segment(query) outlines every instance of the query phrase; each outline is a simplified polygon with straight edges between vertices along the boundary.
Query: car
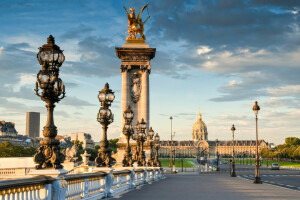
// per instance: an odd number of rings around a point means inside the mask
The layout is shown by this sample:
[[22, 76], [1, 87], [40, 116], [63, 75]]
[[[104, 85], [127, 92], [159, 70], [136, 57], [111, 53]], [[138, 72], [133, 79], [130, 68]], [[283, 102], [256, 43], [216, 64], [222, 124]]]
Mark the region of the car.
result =
[[278, 163], [273, 163], [271, 166], [271, 170], [279, 170], [280, 166]]

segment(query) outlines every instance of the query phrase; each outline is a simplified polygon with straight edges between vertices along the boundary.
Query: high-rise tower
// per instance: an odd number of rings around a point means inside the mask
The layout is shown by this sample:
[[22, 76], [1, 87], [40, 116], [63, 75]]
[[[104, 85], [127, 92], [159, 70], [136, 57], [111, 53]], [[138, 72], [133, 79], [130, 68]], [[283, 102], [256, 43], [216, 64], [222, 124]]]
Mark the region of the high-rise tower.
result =
[[40, 136], [40, 113], [38, 112], [27, 112], [26, 117], [26, 136], [28, 136], [32, 138], [35, 138]]

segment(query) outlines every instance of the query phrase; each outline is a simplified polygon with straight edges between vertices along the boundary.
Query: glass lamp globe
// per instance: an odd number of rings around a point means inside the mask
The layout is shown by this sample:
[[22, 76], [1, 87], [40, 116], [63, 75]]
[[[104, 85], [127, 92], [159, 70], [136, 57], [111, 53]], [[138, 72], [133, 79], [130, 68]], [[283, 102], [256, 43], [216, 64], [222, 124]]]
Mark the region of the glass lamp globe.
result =
[[99, 92], [98, 98], [100, 102], [104, 102], [106, 98], [106, 94], [101, 92]]
[[142, 119], [142, 120], [140, 124], [140, 128], [145, 130], [147, 127], [147, 125], [143, 118]]
[[150, 129], [148, 131], [148, 136], [151, 138], [153, 138], [154, 134], [154, 132], [151, 126]]
[[57, 68], [61, 66], [65, 59], [65, 58], [61, 49], [60, 51], [60, 47], [55, 44], [55, 41], [53, 36], [51, 34], [47, 39], [47, 44], [44, 44], [41, 48], [40, 46], [39, 51], [37, 55], [37, 58], [40, 64], [42, 65], [46, 64], [47, 67], [55, 67]]
[[257, 101], [255, 101], [255, 103], [253, 107], [253, 110], [256, 116], [258, 115], [258, 110], [259, 112], [260, 108]]

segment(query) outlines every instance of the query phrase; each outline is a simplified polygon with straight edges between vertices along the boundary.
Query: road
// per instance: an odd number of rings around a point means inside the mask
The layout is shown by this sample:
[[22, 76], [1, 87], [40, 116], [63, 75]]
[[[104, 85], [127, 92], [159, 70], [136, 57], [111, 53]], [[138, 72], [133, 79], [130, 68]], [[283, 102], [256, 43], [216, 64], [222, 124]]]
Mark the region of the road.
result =
[[285, 170], [273, 171], [263, 166], [261, 170], [261, 179], [263, 180], [263, 184], [253, 184], [254, 166], [244, 166], [236, 165], [236, 172], [239, 177], [230, 177], [228, 165], [221, 165], [221, 172], [192, 172], [173, 174], [165, 174], [166, 178], [157, 182], [152, 183], [116, 196], [111, 199], [118, 199], [123, 200], [136, 199], [151, 200], [149, 199], [174, 200], [213, 199], [232, 200], [236, 199], [247, 200], [292, 200], [296, 199], [299, 200], [300, 190], [299, 192], [300, 175], [300, 171], [290, 170]]
[[[273, 170], [270, 169], [265, 166], [261, 167], [260, 168], [260, 176], [263, 183], [270, 184], [294, 190], [300, 191], [300, 170], [291, 170], [287, 169]], [[254, 180], [254, 176], [255, 172], [254, 173], [255, 166], [253, 165], [238, 165], [240, 164], [236, 165], [236, 171], [237, 175], [243, 178]], [[222, 168], [228, 172], [229, 175], [229, 165], [223, 165]]]

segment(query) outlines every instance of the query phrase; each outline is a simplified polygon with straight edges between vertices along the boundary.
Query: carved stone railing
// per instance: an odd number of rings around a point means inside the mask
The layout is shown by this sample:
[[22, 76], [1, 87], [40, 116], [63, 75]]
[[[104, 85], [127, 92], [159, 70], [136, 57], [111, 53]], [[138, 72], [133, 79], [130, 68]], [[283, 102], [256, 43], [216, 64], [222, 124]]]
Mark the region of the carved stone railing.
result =
[[20, 200], [33, 200], [48, 199], [50, 200], [51, 194], [51, 185], [53, 181], [52, 177], [38, 176], [37, 177], [20, 179], [6, 180], [0, 181], [0, 199], [11, 200], [19, 199]]
[[56, 177], [51, 176], [52, 172], [49, 176], [34, 176], [30, 178], [17, 179], [13, 179], [0, 181], [0, 199], [11, 200], [15, 199], [24, 200], [34, 200], [69, 199], [67, 200], [85, 199], [89, 200], [96, 199], [101, 199], [107, 197], [111, 197], [118, 193], [126, 190], [133, 189], [138, 185], [145, 184], [149, 182], [156, 181], [162, 178], [161, 168], [151, 168], [139, 167], [137, 168], [121, 168], [101, 171], [101, 168], [97, 168], [96, 172], [92, 172], [77, 174], [62, 174]]
[[4, 177], [5, 178], [9, 176], [10, 177], [19, 176], [23, 176], [28, 174], [32, 168], [3, 168], [1, 169], [0, 170], [0, 178]]

